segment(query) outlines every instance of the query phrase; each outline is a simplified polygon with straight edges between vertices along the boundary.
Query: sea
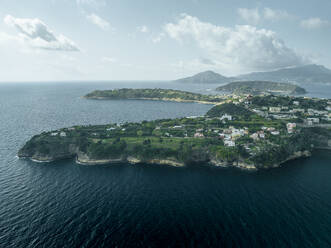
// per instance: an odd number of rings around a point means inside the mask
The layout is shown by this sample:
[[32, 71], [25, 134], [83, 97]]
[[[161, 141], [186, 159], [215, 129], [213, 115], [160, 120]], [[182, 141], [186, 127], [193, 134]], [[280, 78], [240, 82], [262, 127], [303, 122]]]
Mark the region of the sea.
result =
[[[42, 132], [75, 125], [88, 125], [125, 122], [138, 122], [144, 120], [203, 115], [213, 106], [204, 104], [135, 100], [102, 101], [86, 100], [82, 96], [96, 89], [133, 88], [171, 88], [209, 94], [214, 94], [215, 85], [196, 85], [161, 82], [128, 81], [118, 82], [42, 82], [0, 83], [0, 247], [7, 248], [57, 247], [61, 248], [88, 247], [272, 247], [331, 247], [331, 151], [317, 151], [310, 158], [291, 161], [276, 169], [251, 172], [230, 168], [219, 168], [203, 165], [181, 168], [167, 166], [118, 164], [101, 166], [84, 166], [75, 164], [71, 159], [50, 163], [37, 163], [16, 158], [17, 152], [32, 136]], [[331, 86], [307, 86], [308, 96], [331, 98]]]

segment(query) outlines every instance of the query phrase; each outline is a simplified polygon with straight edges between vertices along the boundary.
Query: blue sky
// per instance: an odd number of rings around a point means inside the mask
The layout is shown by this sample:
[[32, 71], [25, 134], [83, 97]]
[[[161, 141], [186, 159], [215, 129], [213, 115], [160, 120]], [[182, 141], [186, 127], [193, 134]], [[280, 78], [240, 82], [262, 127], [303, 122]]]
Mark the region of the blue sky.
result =
[[46, 81], [69, 80], [163, 80], [174, 79], [206, 70], [213, 70], [225, 75], [234, 75], [255, 71], [262, 71], [313, 63], [321, 64], [331, 68], [331, 21], [330, 17], [331, 1], [327, 0], [258, 1], [184, 0], [146, 0], [142, 1], [122, 0], [0, 0], [0, 81]]

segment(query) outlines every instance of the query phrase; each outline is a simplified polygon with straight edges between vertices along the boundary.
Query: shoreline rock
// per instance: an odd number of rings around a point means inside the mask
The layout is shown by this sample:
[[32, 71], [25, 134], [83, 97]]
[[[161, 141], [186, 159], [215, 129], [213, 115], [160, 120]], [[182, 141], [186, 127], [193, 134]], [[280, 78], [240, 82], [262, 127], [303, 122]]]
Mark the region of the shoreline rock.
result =
[[[75, 163], [81, 165], [93, 166], [102, 165], [107, 165], [123, 163], [127, 163], [135, 165], [138, 164], [146, 164], [150, 165], [154, 164], [161, 165], [165, 165], [175, 167], [185, 167], [186, 164], [171, 158], [165, 159], [158, 159], [142, 160], [132, 156], [126, 158], [106, 159], [93, 159], [89, 158], [86, 154], [80, 152], [75, 159]], [[241, 170], [248, 171], [256, 171], [262, 169], [269, 169], [281, 167], [281, 165], [289, 161], [294, 160], [300, 158], [306, 158], [311, 156], [313, 154], [307, 150], [305, 151], [300, 151], [296, 152], [290, 156], [286, 159], [278, 163], [268, 167], [260, 167], [254, 164], [249, 164], [242, 161], [229, 162], [225, 161], [221, 161], [214, 159], [210, 160], [208, 164], [212, 166], [226, 168], [237, 168]], [[61, 160], [47, 157], [38, 157], [34, 156], [32, 157], [19, 157], [22, 158], [27, 158], [34, 162], [39, 163], [49, 163]], [[328, 151], [331, 148], [327, 148]], [[60, 158], [62, 160], [66, 158], [64, 158]]]

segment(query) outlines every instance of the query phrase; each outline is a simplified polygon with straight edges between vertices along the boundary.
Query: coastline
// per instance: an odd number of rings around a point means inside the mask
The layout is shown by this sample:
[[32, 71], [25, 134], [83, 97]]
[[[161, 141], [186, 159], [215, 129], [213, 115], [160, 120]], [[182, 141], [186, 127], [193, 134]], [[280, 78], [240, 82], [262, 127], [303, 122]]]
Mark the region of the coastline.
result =
[[[77, 165], [94, 166], [102, 165], [121, 164], [127, 163], [134, 165], [138, 164], [157, 165], [164, 165], [174, 167], [185, 167], [188, 165], [172, 158], [162, 159], [156, 159], [142, 160], [135, 157], [130, 156], [124, 159], [123, 158], [111, 159], [91, 159], [81, 153], [78, 157], [78, 154], [74, 160]], [[230, 168], [236, 168], [245, 171], [257, 171], [263, 169], [270, 169], [277, 168], [281, 167], [284, 163], [301, 158], [306, 158], [312, 156], [312, 152], [307, 150], [305, 151], [300, 151], [296, 152], [290, 156], [286, 159], [269, 167], [261, 167], [254, 164], [250, 164], [240, 161], [230, 162], [224, 161], [220, 161], [213, 159], [205, 163], [215, 167]], [[22, 159], [28, 159], [34, 162], [39, 163], [49, 163], [65, 159], [66, 158], [58, 159], [50, 159], [46, 160], [42, 158], [20, 157]], [[315, 150], [320, 150], [331, 151], [331, 148], [324, 148], [322, 149], [318, 148]], [[68, 156], [66, 159], [70, 159]]]
[[221, 102], [213, 102], [194, 100], [187, 100], [176, 98], [127, 98], [115, 99], [107, 97], [89, 97], [83, 96], [83, 98], [91, 100], [141, 100], [160, 101], [174, 102], [191, 103], [196, 103], [203, 104], [218, 105], [223, 103]]

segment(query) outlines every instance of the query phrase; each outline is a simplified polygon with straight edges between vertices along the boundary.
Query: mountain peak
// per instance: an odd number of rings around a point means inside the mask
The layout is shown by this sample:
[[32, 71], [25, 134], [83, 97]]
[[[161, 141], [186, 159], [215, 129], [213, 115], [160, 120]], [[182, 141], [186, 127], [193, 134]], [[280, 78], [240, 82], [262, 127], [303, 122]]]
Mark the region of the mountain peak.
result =
[[201, 72], [193, 76], [180, 79], [176, 80], [176, 82], [185, 83], [201, 83], [210, 84], [223, 83], [231, 81], [231, 78], [228, 78], [224, 76], [214, 72], [214, 71], [209, 70], [207, 71]]
[[215, 75], [219, 75], [222, 76], [220, 74], [216, 73], [215, 72], [211, 70], [206, 70], [208, 71], [201, 72], [195, 75], [208, 74]]

